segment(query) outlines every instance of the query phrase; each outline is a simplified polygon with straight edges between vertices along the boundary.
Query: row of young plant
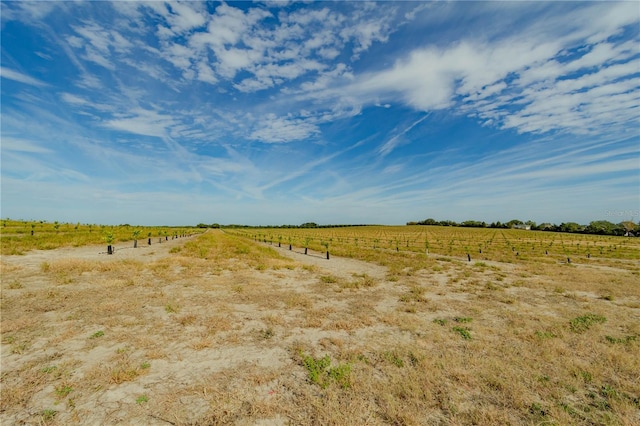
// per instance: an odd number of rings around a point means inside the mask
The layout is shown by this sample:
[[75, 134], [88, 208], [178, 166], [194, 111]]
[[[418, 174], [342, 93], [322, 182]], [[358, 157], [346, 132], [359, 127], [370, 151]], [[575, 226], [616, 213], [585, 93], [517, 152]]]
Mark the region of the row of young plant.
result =
[[[112, 255], [115, 250], [113, 246], [115, 239], [113, 232], [107, 232], [103, 238], [107, 245], [107, 254]], [[140, 229], [136, 229], [132, 231], [131, 237], [133, 240], [133, 249], [138, 248], [138, 241], [141, 236], [143, 231]], [[169, 240], [169, 234], [166, 230], [158, 231], [158, 243]], [[179, 238], [187, 237], [193, 235], [190, 233], [179, 233], [175, 230], [171, 235], [171, 240]], [[146, 235], [147, 241], [147, 245], [152, 245], [152, 233], [150, 230]]]
[[516, 230], [463, 229], [431, 227], [430, 231], [425, 232], [423, 227], [387, 227], [382, 226], [347, 229], [315, 229], [311, 230], [274, 228], [270, 229], [237, 229], [227, 231], [241, 234], [254, 240], [273, 244], [295, 246], [313, 250], [330, 252], [330, 247], [338, 248], [342, 251], [366, 249], [446, 255], [488, 260], [526, 259], [531, 257], [548, 256], [552, 258], [590, 258], [594, 257], [632, 259], [640, 258], [640, 243], [635, 240], [616, 237], [567, 234], [552, 234], [540, 232]]
[[113, 226], [90, 224], [77, 224], [40, 221], [19, 221], [3, 219], [1, 229], [1, 251], [3, 255], [23, 254], [27, 251], [35, 249], [45, 250], [68, 246], [80, 246], [104, 243], [111, 245], [118, 242], [129, 242], [133, 240], [136, 247], [138, 239], [145, 238], [156, 238], [165, 240], [204, 231], [193, 227], [156, 227], [123, 225]]

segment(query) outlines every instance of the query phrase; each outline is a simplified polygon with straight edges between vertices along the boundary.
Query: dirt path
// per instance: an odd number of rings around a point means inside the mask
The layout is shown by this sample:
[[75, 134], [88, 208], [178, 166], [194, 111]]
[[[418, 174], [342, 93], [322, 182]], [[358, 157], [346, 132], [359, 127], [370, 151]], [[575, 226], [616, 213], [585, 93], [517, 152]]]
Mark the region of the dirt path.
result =
[[355, 274], [366, 274], [377, 279], [382, 279], [386, 276], [387, 268], [375, 264], [348, 258], [334, 256], [330, 256], [330, 260], [326, 259], [326, 253], [317, 252], [309, 250], [307, 255], [304, 254], [304, 249], [296, 248], [289, 250], [287, 246], [278, 247], [277, 245], [267, 245], [275, 250], [280, 254], [301, 263], [308, 265], [312, 265], [329, 274], [344, 278], [351, 278]]

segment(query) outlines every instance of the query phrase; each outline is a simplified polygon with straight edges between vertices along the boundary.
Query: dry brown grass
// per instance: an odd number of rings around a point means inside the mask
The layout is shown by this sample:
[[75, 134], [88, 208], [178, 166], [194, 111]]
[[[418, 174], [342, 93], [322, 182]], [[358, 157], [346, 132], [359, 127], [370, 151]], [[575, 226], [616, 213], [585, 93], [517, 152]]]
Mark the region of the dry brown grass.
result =
[[[0, 421], [4, 424], [106, 424], [122, 422], [140, 424], [358, 424], [638, 424], [640, 408], [640, 281], [636, 262], [578, 265], [529, 261], [520, 263], [464, 262], [442, 256], [441, 260], [391, 251], [382, 259], [387, 271], [378, 278], [366, 271], [341, 273], [295, 262], [270, 247], [218, 232], [210, 232], [157, 260], [97, 261], [78, 258], [59, 259], [35, 264], [14, 258], [2, 260], [2, 391]], [[370, 256], [380, 262], [380, 252]]]

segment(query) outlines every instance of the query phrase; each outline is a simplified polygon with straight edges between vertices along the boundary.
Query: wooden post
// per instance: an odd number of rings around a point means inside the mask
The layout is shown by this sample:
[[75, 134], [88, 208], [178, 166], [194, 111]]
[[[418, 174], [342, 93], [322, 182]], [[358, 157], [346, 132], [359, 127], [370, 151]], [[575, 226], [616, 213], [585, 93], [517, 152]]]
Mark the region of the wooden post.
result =
[[113, 254], [113, 250], [112, 245], [108, 245], [107, 250], [107, 254], [109, 254], [109, 255]]

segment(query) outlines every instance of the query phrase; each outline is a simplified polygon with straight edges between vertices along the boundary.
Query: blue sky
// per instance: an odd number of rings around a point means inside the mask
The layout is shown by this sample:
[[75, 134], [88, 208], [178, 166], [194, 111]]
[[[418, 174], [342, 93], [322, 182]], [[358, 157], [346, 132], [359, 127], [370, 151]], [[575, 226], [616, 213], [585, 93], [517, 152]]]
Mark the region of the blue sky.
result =
[[1, 91], [2, 217], [87, 223], [169, 225], [205, 223], [241, 224], [362, 223], [400, 224], [425, 218], [492, 221], [516, 219], [549, 222], [640, 219], [640, 8], [637, 2], [319, 2], [306, 4], [283, 2], [176, 3], [148, 2], [10, 2], [2, 2]]

